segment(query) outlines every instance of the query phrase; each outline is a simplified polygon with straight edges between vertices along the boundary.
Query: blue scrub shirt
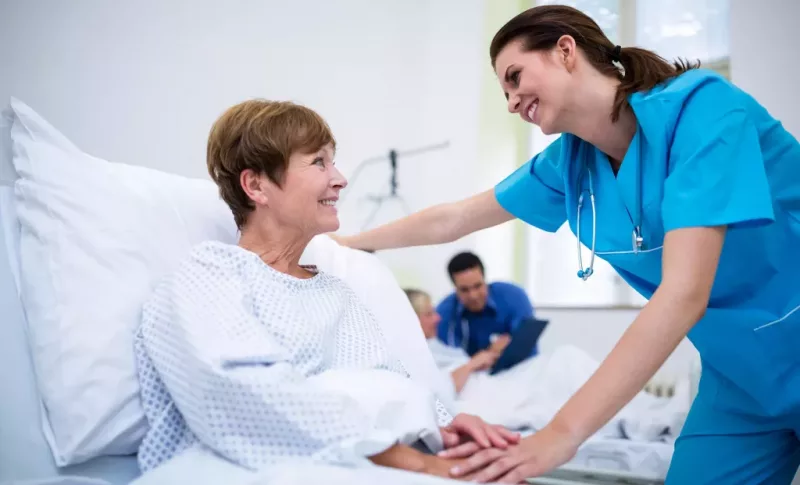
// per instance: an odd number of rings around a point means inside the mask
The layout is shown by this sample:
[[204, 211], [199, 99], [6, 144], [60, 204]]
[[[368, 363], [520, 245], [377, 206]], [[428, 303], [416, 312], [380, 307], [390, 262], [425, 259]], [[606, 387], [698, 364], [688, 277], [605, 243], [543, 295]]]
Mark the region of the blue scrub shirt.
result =
[[[668, 483], [749, 483], [782, 478], [800, 463], [800, 294], [800, 144], [750, 96], [710, 70], [691, 70], [652, 90], [628, 97], [638, 121], [637, 130], [616, 177], [607, 157], [591, 145], [567, 133], [495, 187], [497, 201], [514, 216], [546, 231], [556, 231], [565, 221], [576, 232], [578, 196], [590, 188], [586, 170], [591, 170], [596, 204], [596, 250], [634, 289], [649, 299], [661, 281], [662, 246], [666, 232], [681, 228], [727, 225], [728, 229], [706, 314], [688, 334], [701, 356], [704, 367], [699, 394], [679, 440]], [[585, 203], [581, 215], [581, 243], [591, 248], [592, 217], [590, 204]], [[634, 255], [632, 246], [633, 216], [640, 209], [644, 251]], [[743, 466], [741, 460], [751, 459], [759, 465]], [[777, 433], [768, 439], [758, 433]]]
[[[481, 312], [474, 312], [467, 310], [454, 293], [445, 298], [437, 307], [437, 312], [442, 318], [437, 331], [437, 336], [440, 341], [447, 345], [455, 347], [462, 347], [471, 356], [490, 345], [490, 337], [494, 334], [512, 334], [524, 319], [533, 317], [533, 307], [525, 291], [521, 288], [513, 284], [502, 282], [488, 283], [488, 293], [487, 304]], [[465, 346], [462, 325], [464, 321], [468, 327], [468, 340]], [[531, 356], [536, 355], [538, 346], [534, 346]]]

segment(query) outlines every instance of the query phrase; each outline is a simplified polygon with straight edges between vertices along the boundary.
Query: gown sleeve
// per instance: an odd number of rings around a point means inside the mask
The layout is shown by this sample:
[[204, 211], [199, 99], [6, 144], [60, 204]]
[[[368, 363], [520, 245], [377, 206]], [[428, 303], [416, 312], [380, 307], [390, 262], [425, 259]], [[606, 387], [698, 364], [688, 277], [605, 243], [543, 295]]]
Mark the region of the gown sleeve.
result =
[[685, 104], [675, 131], [670, 154], [670, 171], [665, 183], [662, 211], [665, 232], [680, 228], [728, 225], [732, 227], [760, 225], [771, 222], [774, 218], [771, 191], [765, 168], [757, 129], [742, 101], [741, 94], [723, 80], [712, 80], [695, 89]]
[[[187, 425], [201, 443], [233, 462], [252, 469], [290, 458], [311, 457], [333, 462], [355, 461], [382, 452], [397, 442], [388, 432], [369, 428], [358, 407], [344, 396], [314, 388], [290, 362], [286, 350], [252, 314], [241, 278], [226, 275], [218, 269], [196, 264], [159, 288], [144, 310], [141, 338], [146, 352]], [[287, 325], [291, 325], [291, 315], [280, 315]]]

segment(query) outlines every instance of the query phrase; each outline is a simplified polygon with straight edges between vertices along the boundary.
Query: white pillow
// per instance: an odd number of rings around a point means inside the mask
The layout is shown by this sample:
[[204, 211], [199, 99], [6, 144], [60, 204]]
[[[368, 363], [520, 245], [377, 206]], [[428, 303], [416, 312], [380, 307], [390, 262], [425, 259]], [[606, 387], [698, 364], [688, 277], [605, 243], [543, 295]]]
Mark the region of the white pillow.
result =
[[135, 453], [145, 430], [132, 347], [132, 334], [139, 321], [142, 304], [157, 279], [169, 271], [196, 243], [211, 239], [236, 242], [237, 233], [229, 209], [218, 197], [216, 186], [209, 181], [190, 179], [145, 168], [107, 162], [82, 152], [21, 101], [12, 99], [9, 109], [3, 114], [11, 120], [11, 141], [13, 149], [14, 201], [19, 224], [19, 288], [28, 324], [27, 332], [39, 390], [43, 401], [44, 432], [58, 466], [79, 463], [100, 455]]
[[[139, 401], [139, 389], [132, 349], [132, 335], [140, 320], [141, 307], [156, 281], [173, 269], [195, 244], [208, 240], [235, 243], [238, 236], [230, 211], [219, 198], [216, 186], [209, 181], [186, 178], [150, 169], [108, 162], [82, 152], [24, 103], [13, 99], [3, 118], [10, 122], [13, 167], [0, 167], [0, 178], [13, 179], [15, 208], [19, 222], [19, 291], [27, 319], [28, 338], [42, 402], [44, 431], [58, 467], [78, 463], [103, 455], [136, 453], [146, 425]], [[313, 239], [303, 259], [344, 279], [375, 313], [388, 339], [412, 377], [437, 390], [442, 382], [411, 306], [389, 270], [373, 255], [340, 246], [324, 235]]]

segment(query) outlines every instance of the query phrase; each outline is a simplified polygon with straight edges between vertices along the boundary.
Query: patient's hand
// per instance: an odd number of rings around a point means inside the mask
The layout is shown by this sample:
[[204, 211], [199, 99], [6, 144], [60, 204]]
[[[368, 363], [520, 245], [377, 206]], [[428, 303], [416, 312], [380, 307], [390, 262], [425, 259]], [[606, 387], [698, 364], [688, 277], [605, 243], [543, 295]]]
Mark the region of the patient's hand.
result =
[[[469, 465], [466, 459], [450, 459], [432, 455], [427, 455], [406, 445], [397, 444], [380, 453], [369, 458], [376, 465], [453, 479], [454, 473], [458, 472], [458, 468], [463, 469]], [[465, 473], [457, 479], [468, 480], [480, 470], [475, 470], [469, 473]]]
[[498, 356], [503, 352], [509, 343], [511, 339], [508, 334], [503, 334], [498, 336], [491, 344], [488, 349], [489, 351], [494, 353]]
[[467, 467], [467, 463], [466, 459], [448, 459], [435, 456], [425, 456], [425, 460], [426, 464], [421, 473], [423, 473], [444, 478], [469, 481], [477, 473], [482, 470], [474, 470], [474, 471], [455, 478], [454, 474], [458, 469]]
[[477, 353], [470, 359], [470, 366], [473, 371], [479, 371], [488, 369], [492, 367], [500, 355], [491, 351], [485, 350]]
[[[506, 449], [511, 445], [519, 443], [521, 435], [510, 431], [501, 426], [487, 423], [479, 417], [462, 413], [455, 417], [448, 427], [441, 428], [441, 432], [445, 449], [451, 449], [467, 443], [471, 443], [480, 448], [495, 448]], [[447, 456], [440, 453], [440, 456]]]

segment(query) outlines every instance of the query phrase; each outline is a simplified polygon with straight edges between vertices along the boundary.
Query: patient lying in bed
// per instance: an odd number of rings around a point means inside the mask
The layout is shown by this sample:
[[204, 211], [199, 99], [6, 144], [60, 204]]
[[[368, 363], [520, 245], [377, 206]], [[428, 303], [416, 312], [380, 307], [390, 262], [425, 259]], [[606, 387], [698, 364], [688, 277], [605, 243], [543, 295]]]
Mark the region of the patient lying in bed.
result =
[[[449, 376], [452, 387], [448, 389], [460, 412], [477, 415], [489, 422], [498, 423], [512, 429], [535, 431], [544, 427], [565, 403], [595, 372], [600, 363], [578, 347], [565, 345], [522, 362], [502, 373], [491, 375], [485, 371], [492, 366], [499, 353], [488, 350], [471, 357], [461, 349], [444, 345], [436, 338], [436, 328], [440, 320], [427, 293], [414, 289], [406, 289], [406, 294], [417, 315], [435, 361], [441, 370]], [[688, 380], [678, 389], [678, 394], [671, 399], [659, 398], [642, 392], [599, 432], [597, 437], [630, 439], [640, 441], [670, 441], [676, 439], [690, 406]]]
[[514, 441], [516, 436], [468, 416], [455, 422], [431, 391], [409, 379], [400, 361], [391, 355], [376, 319], [342, 280], [298, 263], [306, 246], [314, 236], [338, 229], [336, 201], [345, 181], [333, 164], [334, 142], [326, 123], [311, 110], [288, 103], [249, 101], [231, 108], [214, 125], [208, 143], [208, 169], [242, 232], [238, 246], [209, 241], [194, 248], [174, 273], [159, 283], [144, 307], [135, 346], [144, 410], [150, 427], [138, 454], [143, 472], [158, 466], [188, 447], [204, 447], [248, 469], [259, 470], [279, 462], [310, 459], [330, 463], [360, 464], [365, 462], [445, 476], [454, 463], [416, 450], [436, 451], [474, 435], [501, 446]]

